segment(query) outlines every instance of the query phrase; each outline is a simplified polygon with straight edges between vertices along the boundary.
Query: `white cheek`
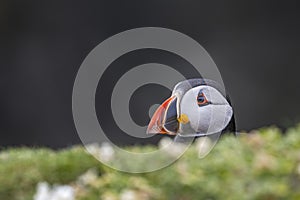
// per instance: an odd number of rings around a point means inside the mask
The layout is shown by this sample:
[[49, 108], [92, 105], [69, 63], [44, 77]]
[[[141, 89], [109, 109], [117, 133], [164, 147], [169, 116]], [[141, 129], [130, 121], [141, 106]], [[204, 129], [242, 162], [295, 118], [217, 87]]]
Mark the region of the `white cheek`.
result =
[[193, 118], [198, 117], [197, 115], [199, 114], [200, 108], [197, 104], [196, 101], [196, 96], [195, 99], [193, 93], [189, 91], [183, 97], [180, 103], [180, 114], [186, 114], [189, 118]]
[[209, 133], [214, 133], [222, 131], [228, 124], [229, 123], [233, 113], [232, 108], [231, 106], [227, 105], [206, 105], [208, 106], [199, 107], [198, 111], [193, 113], [189, 113], [188, 116], [190, 120], [190, 126], [196, 131], [194, 132]]
[[193, 94], [193, 92], [189, 91], [184, 95], [180, 104], [180, 114], [184, 114], [188, 116], [189, 120], [189, 124], [194, 131], [194, 132], [198, 132], [198, 127], [202, 126], [199, 124], [200, 120], [200, 116], [203, 112], [203, 117], [204, 115], [203, 110], [205, 113], [205, 108], [204, 110], [198, 106], [196, 99], [196, 94]]
[[211, 117], [212, 107], [211, 105], [200, 107], [197, 104], [198, 108], [197, 111], [188, 115], [190, 120], [190, 125], [195, 132], [198, 132], [205, 133], [208, 128], [211, 121]]
[[207, 129], [207, 133], [213, 133], [222, 131], [228, 124], [230, 121], [232, 117], [233, 111], [231, 106], [227, 104], [228, 105], [212, 105], [211, 108], [211, 112], [209, 113], [210, 117], [210, 121], [208, 126]]
[[189, 124], [191, 128], [192, 128], [194, 132], [207, 133], [213, 133], [222, 131], [229, 123], [233, 113], [232, 108], [229, 104], [221, 105], [210, 105], [199, 107], [196, 100], [196, 95], [191, 90], [184, 95], [180, 104], [180, 114], [186, 114], [189, 119]]

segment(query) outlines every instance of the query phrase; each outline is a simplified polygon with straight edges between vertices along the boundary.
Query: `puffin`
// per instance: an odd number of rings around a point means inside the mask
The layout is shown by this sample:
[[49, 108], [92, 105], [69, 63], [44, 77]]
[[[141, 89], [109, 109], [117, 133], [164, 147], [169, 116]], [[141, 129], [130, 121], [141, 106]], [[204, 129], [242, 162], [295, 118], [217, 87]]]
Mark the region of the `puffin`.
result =
[[172, 95], [161, 104], [154, 113], [147, 128], [147, 134], [162, 134], [175, 135], [174, 142], [182, 143], [192, 141], [200, 137], [218, 137], [226, 133], [230, 133], [236, 136], [236, 130], [234, 114], [229, 95], [222, 92], [220, 84], [213, 80], [200, 78], [191, 79], [185, 80], [176, 84], [172, 92]]

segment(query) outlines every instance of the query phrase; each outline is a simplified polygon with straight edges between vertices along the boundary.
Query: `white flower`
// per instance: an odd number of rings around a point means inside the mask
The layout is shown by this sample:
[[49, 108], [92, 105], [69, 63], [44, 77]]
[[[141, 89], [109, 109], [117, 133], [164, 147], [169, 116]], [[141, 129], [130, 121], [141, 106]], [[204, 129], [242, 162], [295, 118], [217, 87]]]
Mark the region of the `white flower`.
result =
[[120, 200], [136, 200], [138, 199], [136, 193], [134, 191], [130, 190], [126, 190], [122, 192], [120, 196]]
[[50, 193], [51, 193], [49, 187], [47, 183], [43, 182], [44, 183], [39, 183], [37, 186], [37, 191], [35, 195], [34, 196], [34, 200], [45, 200], [49, 199]]
[[160, 150], [161, 150], [168, 155], [172, 156], [173, 157], [177, 157], [181, 155], [182, 155], [187, 148], [186, 144], [178, 143], [173, 142], [171, 138], [167, 137], [163, 137], [159, 142], [159, 146]]
[[50, 200], [72, 200], [76, 199], [74, 197], [74, 189], [70, 186], [65, 185], [63, 186], [58, 186], [54, 187], [54, 188], [52, 192], [52, 199]]
[[86, 150], [91, 154], [94, 156], [98, 156], [99, 151], [100, 147], [99, 147], [98, 143], [92, 143], [94, 144], [89, 144], [86, 146]]
[[105, 142], [104, 144], [103, 142], [100, 148], [99, 155], [101, 160], [105, 162], [109, 162], [109, 161], [113, 160], [114, 156], [115, 153], [113, 148], [109, 143]]
[[159, 142], [158, 144], [159, 148], [164, 148], [172, 144], [172, 142], [173, 142], [171, 138], [167, 137], [163, 137]]
[[97, 158], [104, 162], [108, 162], [114, 159], [115, 152], [113, 148], [109, 143], [105, 142], [100, 145], [102, 146], [100, 146], [96, 143], [87, 145], [86, 148], [88, 152]]
[[71, 186], [65, 185], [59, 186], [55, 186], [55, 187], [51, 189], [48, 184], [49, 183], [42, 182], [44, 183], [39, 183], [37, 187], [37, 191], [35, 195], [34, 196], [34, 200], [73, 200], [75, 199], [74, 190]]
[[83, 184], [84, 185], [90, 184], [97, 180], [98, 176], [97, 175], [97, 171], [94, 169], [89, 169], [88, 171], [83, 174], [78, 178], [79, 182]]

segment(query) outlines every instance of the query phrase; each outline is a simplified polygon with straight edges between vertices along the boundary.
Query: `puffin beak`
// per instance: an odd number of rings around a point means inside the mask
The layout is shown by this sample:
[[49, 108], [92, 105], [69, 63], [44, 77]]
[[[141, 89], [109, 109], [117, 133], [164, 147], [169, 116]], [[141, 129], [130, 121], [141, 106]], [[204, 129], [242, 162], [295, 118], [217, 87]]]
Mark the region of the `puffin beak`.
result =
[[147, 129], [147, 134], [163, 134], [176, 135], [179, 125], [179, 123], [177, 119], [177, 105], [176, 107], [177, 101], [177, 97], [173, 96], [171, 96], [171, 97], [164, 101], [155, 112], [153, 116], [152, 117]]

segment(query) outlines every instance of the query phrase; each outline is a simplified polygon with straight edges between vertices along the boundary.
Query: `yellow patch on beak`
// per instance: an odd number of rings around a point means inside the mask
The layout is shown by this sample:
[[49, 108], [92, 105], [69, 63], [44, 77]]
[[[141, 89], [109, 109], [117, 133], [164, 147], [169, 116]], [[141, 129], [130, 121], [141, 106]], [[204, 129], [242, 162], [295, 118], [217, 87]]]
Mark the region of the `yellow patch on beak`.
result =
[[185, 124], [189, 122], [188, 116], [185, 114], [181, 114], [178, 119], [179, 122], [183, 124]]

